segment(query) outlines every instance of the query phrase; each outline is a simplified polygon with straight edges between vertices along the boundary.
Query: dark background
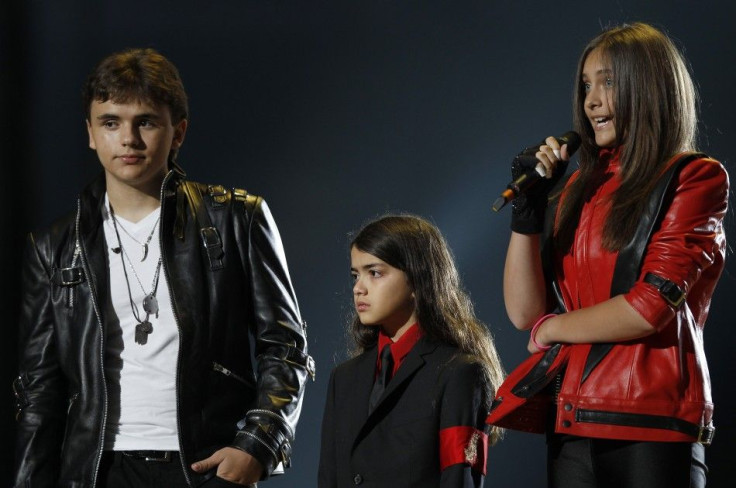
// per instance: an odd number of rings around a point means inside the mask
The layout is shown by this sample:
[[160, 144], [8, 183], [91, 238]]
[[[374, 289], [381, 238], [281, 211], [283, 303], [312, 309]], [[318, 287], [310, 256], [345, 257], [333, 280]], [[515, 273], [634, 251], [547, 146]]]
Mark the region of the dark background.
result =
[[[23, 235], [71, 209], [78, 191], [101, 170], [88, 147], [79, 93], [86, 75], [101, 57], [127, 47], [156, 47], [179, 67], [190, 98], [191, 120], [180, 160], [192, 179], [241, 187], [267, 198], [279, 224], [303, 315], [308, 320], [310, 349], [318, 364], [317, 381], [308, 385], [291, 471], [264, 484], [272, 488], [316, 485], [321, 415], [329, 370], [345, 357], [343, 329], [351, 305], [347, 233], [385, 211], [407, 211], [425, 216], [440, 226], [454, 251], [459, 268], [481, 318], [490, 326], [507, 370], [524, 359], [527, 334], [515, 333], [505, 314], [501, 297], [501, 274], [508, 234], [509, 209], [493, 214], [489, 206], [508, 181], [510, 160], [520, 149], [571, 128], [571, 97], [576, 61], [584, 45], [605, 26], [641, 19], [667, 31], [689, 58], [701, 96], [700, 147], [733, 170], [736, 3], [680, 0], [587, 2], [495, 1], [160, 1], [94, 2], [7, 0], [0, 4], [0, 158], [2, 162], [1, 263], [3, 276], [0, 396], [1, 445], [0, 484], [9, 478], [13, 431], [11, 381], [14, 374], [19, 264]], [[711, 487], [733, 486], [736, 439], [732, 315], [726, 309], [736, 287], [735, 266], [730, 250], [726, 270], [714, 297], [705, 339], [712, 377], [718, 430], [713, 446], [707, 450]], [[542, 436], [511, 433], [489, 453], [489, 486], [544, 487], [544, 442]], [[728, 237], [734, 238], [733, 210], [727, 218]]]

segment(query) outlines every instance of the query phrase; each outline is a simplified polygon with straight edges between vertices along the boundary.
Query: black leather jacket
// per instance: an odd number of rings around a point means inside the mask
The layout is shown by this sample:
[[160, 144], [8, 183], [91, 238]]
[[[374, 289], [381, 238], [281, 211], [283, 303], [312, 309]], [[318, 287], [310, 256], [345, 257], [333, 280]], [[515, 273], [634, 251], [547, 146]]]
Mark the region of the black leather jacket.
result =
[[[194, 487], [210, 476], [193, 473], [187, 466], [228, 444], [253, 454], [265, 467], [265, 478], [281, 463], [287, 467], [307, 375], [314, 375], [314, 365], [307, 353], [306, 337], [277, 229], [264, 200], [241, 191], [183, 181], [183, 173], [173, 169], [162, 184], [160, 240], [164, 271], [168, 280], [180, 341], [177, 368], [177, 403], [179, 439], [186, 479]], [[80, 194], [77, 211], [56, 222], [46, 231], [29, 236], [23, 270], [23, 298], [20, 325], [20, 369], [14, 386], [18, 403], [15, 485], [26, 487], [58, 486], [79, 488], [95, 486], [102, 452], [107, 414], [107, 396], [103, 362], [110, 290], [106, 247], [101, 212], [105, 188], [103, 176]]]

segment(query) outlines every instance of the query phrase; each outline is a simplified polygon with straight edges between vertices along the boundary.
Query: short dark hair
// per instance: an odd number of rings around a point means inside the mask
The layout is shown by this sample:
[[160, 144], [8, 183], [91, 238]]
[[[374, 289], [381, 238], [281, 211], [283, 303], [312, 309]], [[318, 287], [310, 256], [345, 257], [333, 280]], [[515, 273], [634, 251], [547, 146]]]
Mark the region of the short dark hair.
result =
[[[116, 103], [126, 103], [132, 101], [140, 101], [156, 106], [164, 105], [169, 108], [173, 125], [188, 118], [188, 99], [177, 68], [165, 57], [152, 48], [135, 48], [113, 53], [102, 60], [88, 77], [83, 90], [83, 108], [86, 118], [89, 119], [92, 101], [105, 102], [110, 100]], [[172, 149], [171, 162], [175, 159], [176, 151]]]
[[165, 57], [152, 48], [137, 48], [113, 53], [102, 60], [88, 77], [83, 92], [84, 111], [89, 118], [91, 102], [96, 101], [104, 102], [108, 100], [123, 103], [133, 100], [138, 100], [157, 105], [163, 104], [169, 107], [173, 124], [188, 118], [188, 102], [186, 93], [177, 68]]

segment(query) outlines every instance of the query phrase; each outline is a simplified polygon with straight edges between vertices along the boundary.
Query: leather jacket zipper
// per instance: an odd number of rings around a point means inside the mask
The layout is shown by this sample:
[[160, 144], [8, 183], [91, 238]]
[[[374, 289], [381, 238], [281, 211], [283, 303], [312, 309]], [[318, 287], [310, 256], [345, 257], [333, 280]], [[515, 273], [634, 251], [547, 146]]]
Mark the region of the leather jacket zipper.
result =
[[564, 372], [564, 368], [556, 374], [554, 382], [553, 402], [556, 407], [558, 404], [559, 395], [561, 390], [561, 386]]
[[[79, 236], [77, 233], [75, 244], [71, 265], [71, 269], [75, 267], [81, 253], [81, 247], [79, 241]], [[73, 309], [75, 302], [75, 287], [71, 286], [68, 289], [68, 300], [67, 304], [69, 309]]]
[[79, 394], [80, 393], [74, 393], [68, 400], [67, 414], [69, 414], [74, 404], [78, 398]]
[[15, 396], [16, 402], [16, 409], [15, 420], [19, 422], [24, 408], [26, 408], [30, 403], [27, 397], [26, 390], [26, 385], [27, 381], [25, 381], [23, 375], [18, 375], [12, 383], [12, 388]]
[[222, 374], [226, 376], [230, 377], [249, 387], [253, 387], [254, 385], [252, 381], [249, 381], [245, 378], [235, 373], [216, 362], [212, 362], [213, 370]]
[[[177, 434], [179, 445], [179, 454], [184, 476], [187, 482], [190, 487], [194, 486], [187, 468], [188, 463], [186, 459], [182, 439], [182, 434], [181, 420], [179, 415], [180, 409], [180, 402], [181, 360], [181, 346], [177, 351], [176, 374], [175, 382], [176, 386], [175, 394], [176, 402], [176, 414]], [[171, 277], [164, 254], [164, 221], [164, 203], [165, 205], [164, 193], [168, 182], [174, 173], [174, 170], [169, 170], [162, 183], [160, 191], [160, 206], [161, 224], [159, 227], [159, 243], [162, 262], [162, 266], [167, 282], [171, 284]], [[168, 286], [168, 290], [170, 301], [172, 305], [172, 313], [178, 332], [180, 347], [182, 340], [182, 332], [175, 299], [172, 289], [172, 286]]]
[[81, 238], [80, 230], [81, 210], [81, 197], [77, 202], [77, 214], [75, 224], [75, 228], [77, 248], [81, 259], [83, 268], [88, 277], [88, 285], [90, 288], [90, 300], [91, 300], [100, 331], [100, 362], [101, 374], [104, 397], [102, 423], [101, 421], [98, 449], [96, 464], [92, 480], [92, 487], [96, 486], [97, 479], [98, 475], [104, 447], [104, 441], [108, 407], [108, 398], [106, 381], [104, 381], [105, 376], [104, 365], [105, 345], [103, 324], [96, 297], [97, 297], [91, 270]]

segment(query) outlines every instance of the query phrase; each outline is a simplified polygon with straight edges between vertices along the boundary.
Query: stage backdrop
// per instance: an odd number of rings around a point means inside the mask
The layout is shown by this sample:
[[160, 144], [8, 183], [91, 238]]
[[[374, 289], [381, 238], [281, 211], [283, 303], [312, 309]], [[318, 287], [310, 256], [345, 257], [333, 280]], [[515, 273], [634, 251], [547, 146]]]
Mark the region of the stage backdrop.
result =
[[[618, 0], [609, 2], [473, 1], [340, 1], [94, 2], [8, 1], [0, 6], [0, 82], [2, 86], [2, 266], [4, 279], [0, 395], [2, 431], [2, 479], [9, 477], [13, 427], [10, 383], [14, 373], [20, 249], [24, 234], [72, 208], [77, 192], [101, 170], [88, 146], [79, 90], [89, 70], [102, 56], [127, 47], [155, 47], [178, 65], [190, 96], [191, 120], [180, 160], [192, 179], [244, 188], [267, 198], [279, 224], [302, 312], [309, 325], [309, 348], [317, 363], [317, 380], [308, 384], [290, 472], [263, 484], [271, 488], [316, 486], [320, 425], [329, 371], [345, 357], [344, 325], [351, 309], [348, 233], [384, 212], [411, 212], [429, 218], [442, 229], [455, 253], [459, 268], [480, 316], [490, 327], [507, 370], [524, 359], [527, 335], [515, 331], [505, 315], [500, 292], [510, 210], [494, 213], [489, 208], [509, 179], [509, 163], [518, 150], [571, 128], [571, 96], [577, 59], [585, 43], [607, 25], [640, 20], [660, 26], [673, 37], [689, 59], [701, 96], [700, 147], [733, 170], [734, 113], [735, 2]], [[732, 486], [736, 441], [732, 315], [727, 308], [734, 300], [736, 266], [731, 255], [716, 294], [705, 335], [713, 383], [717, 432], [713, 446], [707, 450], [711, 486]], [[487, 486], [540, 488], [545, 485], [544, 437], [511, 432], [489, 453]], [[729, 238], [735, 239], [733, 214], [728, 219]]]

